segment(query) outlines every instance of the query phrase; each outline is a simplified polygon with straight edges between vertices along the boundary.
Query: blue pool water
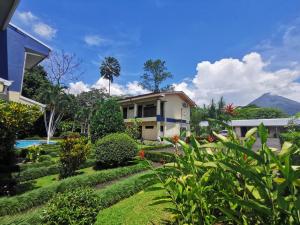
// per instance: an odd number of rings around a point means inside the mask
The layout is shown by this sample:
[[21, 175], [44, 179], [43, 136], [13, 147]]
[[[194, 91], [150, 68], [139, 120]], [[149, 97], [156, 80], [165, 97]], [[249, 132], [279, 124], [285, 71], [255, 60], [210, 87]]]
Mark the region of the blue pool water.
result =
[[[18, 148], [26, 148], [30, 146], [37, 145], [45, 144], [48, 142], [44, 140], [18, 140], [17, 142], [16, 140], [16, 144], [15, 147]], [[51, 141], [50, 144], [53, 144], [57, 142]]]

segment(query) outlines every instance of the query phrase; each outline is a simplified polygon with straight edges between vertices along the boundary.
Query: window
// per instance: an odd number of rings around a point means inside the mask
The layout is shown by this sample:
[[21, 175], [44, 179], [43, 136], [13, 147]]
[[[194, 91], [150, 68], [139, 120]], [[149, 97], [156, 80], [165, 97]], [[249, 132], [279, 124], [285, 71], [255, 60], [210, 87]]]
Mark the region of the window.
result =
[[161, 117], [164, 117], [164, 102], [161, 102], [160, 106], [161, 114], [160, 112]]
[[156, 106], [153, 104], [149, 105], [146, 105], [144, 108], [144, 117], [155, 117], [156, 115]]
[[138, 113], [137, 117], [140, 118], [144, 117], [143, 116], [143, 112], [142, 114], [143, 110], [143, 106], [142, 105], [138, 105]]
[[154, 129], [154, 126], [145, 126], [145, 129]]
[[123, 107], [123, 119], [127, 119], [127, 107]]
[[129, 110], [133, 110], [134, 108], [134, 106], [130, 106], [129, 109]]
[[162, 126], [160, 126], [160, 131], [163, 132], [164, 132], [164, 127]]

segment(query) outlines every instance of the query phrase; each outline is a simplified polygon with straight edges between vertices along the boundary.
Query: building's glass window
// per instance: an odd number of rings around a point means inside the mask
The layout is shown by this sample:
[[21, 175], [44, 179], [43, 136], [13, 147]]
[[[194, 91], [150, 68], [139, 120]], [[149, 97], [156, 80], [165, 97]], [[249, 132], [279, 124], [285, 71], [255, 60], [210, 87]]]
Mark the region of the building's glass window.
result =
[[144, 108], [144, 117], [155, 117], [156, 115], [156, 106], [153, 104], [149, 105], [146, 105]]
[[143, 106], [142, 105], [138, 105], [138, 113], [137, 117], [140, 118], [144, 117], [143, 116]]
[[123, 119], [127, 119], [127, 107], [123, 107]]
[[154, 129], [154, 126], [145, 126], [145, 129]]

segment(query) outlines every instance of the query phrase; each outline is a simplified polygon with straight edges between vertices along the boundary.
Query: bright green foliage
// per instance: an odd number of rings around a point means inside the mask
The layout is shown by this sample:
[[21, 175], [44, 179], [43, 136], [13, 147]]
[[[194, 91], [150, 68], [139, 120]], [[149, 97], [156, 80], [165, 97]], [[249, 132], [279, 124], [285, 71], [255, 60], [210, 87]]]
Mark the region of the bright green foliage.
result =
[[235, 119], [259, 119], [278, 118], [283, 118], [288, 117], [288, 115], [279, 109], [271, 108], [263, 108], [255, 106], [251, 105], [253, 106], [249, 106], [238, 108], [236, 110], [236, 114], [234, 118]]
[[114, 166], [123, 165], [127, 163], [134, 158], [137, 154], [137, 145], [136, 143], [131, 137], [124, 133], [115, 133], [106, 136], [99, 140], [95, 143], [95, 150], [96, 158], [98, 166], [102, 166], [106, 167], [107, 166]]
[[141, 124], [141, 121], [138, 119], [133, 119], [126, 125], [126, 129], [125, 132], [131, 137], [136, 140], [138, 140], [141, 136], [140, 128]]
[[123, 132], [125, 129], [122, 113], [121, 113], [119, 104], [118, 103], [115, 99], [110, 98], [99, 103], [98, 104], [93, 115], [91, 119], [91, 132], [93, 141], [95, 141], [101, 138], [110, 133]]
[[18, 167], [16, 166], [14, 146], [16, 138], [16, 133], [31, 126], [40, 115], [41, 114], [40, 110], [36, 107], [13, 102], [8, 102], [0, 100], [0, 160], [0, 195], [10, 194], [14, 194], [16, 183], [12, 177], [12, 173], [18, 171]]
[[38, 161], [38, 160], [40, 156], [41, 148], [38, 146], [31, 146], [27, 148], [28, 152], [27, 151], [26, 159], [31, 162], [35, 162]]
[[[176, 163], [170, 163], [163, 169], [156, 169], [156, 175], [152, 178], [162, 186], [153, 188], [153, 190], [164, 189], [167, 194], [156, 199], [156, 204], [171, 202], [175, 208], [168, 209], [176, 216], [177, 224], [266, 224], [275, 225], [300, 223], [300, 172], [299, 167], [292, 165], [291, 158], [299, 153], [300, 149], [288, 142], [284, 143], [280, 153], [276, 154], [266, 144], [268, 133], [267, 129], [262, 125], [247, 132], [245, 139], [238, 139], [230, 128], [228, 138], [214, 133], [220, 142], [201, 145], [192, 136], [189, 145], [179, 139], [178, 143], [182, 148], [184, 155], [176, 155]], [[260, 149], [256, 152], [252, 150], [253, 145], [256, 140], [255, 136], [257, 132], [261, 140]]]
[[86, 160], [90, 150], [90, 145], [86, 142], [88, 142], [87, 139], [83, 138], [74, 137], [70, 136], [70, 137], [65, 138], [61, 144], [60, 155], [60, 160], [59, 158], [60, 166], [60, 178], [65, 178], [69, 176], [73, 176], [81, 164]]
[[68, 224], [89, 225], [94, 223], [97, 214], [99, 210], [99, 206], [100, 200], [94, 190], [89, 188], [82, 189], [78, 189], [68, 192], [56, 195], [48, 204], [43, 213], [43, 224]]

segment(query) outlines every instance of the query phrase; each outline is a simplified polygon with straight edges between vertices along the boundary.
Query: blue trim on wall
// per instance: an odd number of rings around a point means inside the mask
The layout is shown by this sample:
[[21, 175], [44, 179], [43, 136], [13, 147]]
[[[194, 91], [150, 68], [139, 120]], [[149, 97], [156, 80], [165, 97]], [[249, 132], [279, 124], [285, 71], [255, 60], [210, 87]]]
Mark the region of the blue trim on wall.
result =
[[[185, 120], [182, 120], [173, 118], [166, 118], [166, 122], [175, 123], [189, 123]], [[163, 122], [165, 121], [165, 117], [160, 116], [162, 115], [157, 115], [156, 118], [158, 122]]]

